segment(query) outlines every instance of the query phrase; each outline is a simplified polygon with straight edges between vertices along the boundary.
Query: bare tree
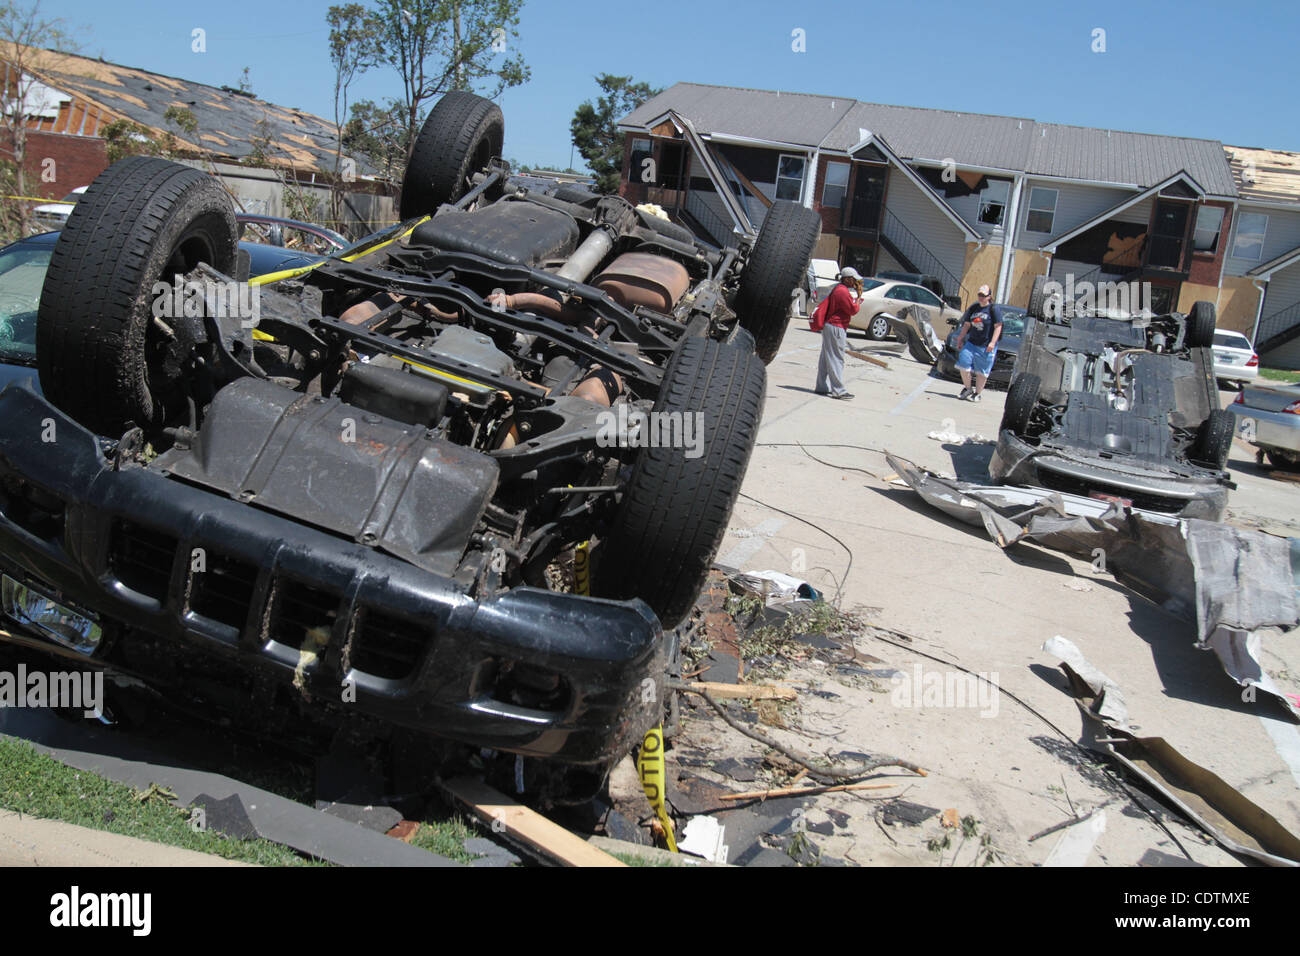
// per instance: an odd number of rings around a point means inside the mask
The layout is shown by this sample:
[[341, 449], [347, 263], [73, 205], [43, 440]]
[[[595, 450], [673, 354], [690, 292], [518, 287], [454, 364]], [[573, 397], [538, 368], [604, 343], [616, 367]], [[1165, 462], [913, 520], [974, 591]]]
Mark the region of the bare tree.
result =
[[[27, 196], [26, 166], [28, 121], [36, 105], [34, 95], [41, 85], [34, 73], [44, 53], [43, 48], [69, 49], [74, 43], [63, 18], [48, 18], [43, 15], [38, 2], [29, 7], [20, 7], [7, 0], [0, 4], [0, 59], [4, 60], [4, 81], [0, 107], [0, 128], [4, 141], [0, 148], [12, 157], [12, 169], [4, 171], [11, 180], [17, 196]], [[10, 200], [16, 205], [5, 218], [16, 221], [18, 235], [26, 235], [29, 228], [29, 215], [26, 201]]]

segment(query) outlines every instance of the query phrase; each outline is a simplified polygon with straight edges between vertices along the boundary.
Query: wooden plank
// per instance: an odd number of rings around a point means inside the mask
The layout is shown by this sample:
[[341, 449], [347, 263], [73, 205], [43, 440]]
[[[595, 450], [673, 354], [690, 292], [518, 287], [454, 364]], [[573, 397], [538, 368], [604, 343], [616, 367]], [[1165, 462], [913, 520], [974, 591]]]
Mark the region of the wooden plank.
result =
[[884, 368], [888, 369], [889, 365], [884, 361], [868, 354], [858, 351], [850, 349], [846, 351], [849, 356], [871, 363]]
[[539, 814], [478, 780], [466, 777], [459, 777], [444, 783], [442, 789], [491, 826], [504, 827], [505, 835], [535, 850], [547, 858], [566, 866], [622, 867], [627, 865]]
[[797, 692], [793, 688], [765, 685], [733, 684], [699, 681], [690, 685], [691, 688], [706, 691], [716, 699], [781, 699], [792, 700], [797, 698]]
[[784, 788], [723, 795], [717, 798], [721, 801], [733, 801], [753, 799], [765, 799], [770, 797], [815, 795], [820, 793], [894, 788], [896, 784], [883, 784], [866, 782], [848, 784], [806, 787], [788, 787]]

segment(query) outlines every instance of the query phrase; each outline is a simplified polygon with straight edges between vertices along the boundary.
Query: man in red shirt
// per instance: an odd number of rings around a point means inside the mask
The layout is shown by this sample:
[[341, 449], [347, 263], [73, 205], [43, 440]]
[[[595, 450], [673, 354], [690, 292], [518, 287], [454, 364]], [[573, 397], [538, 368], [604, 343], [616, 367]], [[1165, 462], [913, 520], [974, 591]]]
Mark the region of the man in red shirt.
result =
[[861, 296], [850, 291], [860, 279], [858, 272], [849, 266], [841, 271], [840, 281], [827, 296], [825, 320], [822, 330], [822, 348], [818, 366], [815, 393], [822, 395], [829, 395], [834, 398], [847, 400], [855, 397], [845, 389], [842, 380], [845, 349], [847, 345], [847, 331], [852, 316], [856, 315], [861, 306]]

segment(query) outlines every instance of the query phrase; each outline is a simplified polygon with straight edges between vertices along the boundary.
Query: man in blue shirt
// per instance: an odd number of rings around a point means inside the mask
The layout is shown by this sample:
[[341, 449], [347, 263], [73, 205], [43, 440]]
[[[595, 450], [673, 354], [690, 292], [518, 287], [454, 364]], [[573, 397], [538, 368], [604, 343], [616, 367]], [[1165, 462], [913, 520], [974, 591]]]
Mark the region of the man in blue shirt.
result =
[[[977, 302], [967, 309], [961, 320], [957, 343], [958, 357], [955, 364], [964, 384], [959, 399], [979, 402], [996, 357], [997, 343], [1002, 333], [1003, 322], [1000, 310], [993, 304], [990, 287], [984, 284], [978, 289]], [[975, 377], [975, 388], [971, 387], [972, 371]]]

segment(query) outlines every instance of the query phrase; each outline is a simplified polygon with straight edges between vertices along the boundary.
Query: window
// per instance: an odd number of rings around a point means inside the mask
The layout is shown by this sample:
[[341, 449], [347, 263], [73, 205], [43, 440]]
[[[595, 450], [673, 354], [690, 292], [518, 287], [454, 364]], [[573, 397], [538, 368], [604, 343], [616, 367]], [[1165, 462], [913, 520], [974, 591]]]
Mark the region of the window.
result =
[[904, 285], [896, 285], [885, 293], [885, 297], [900, 301], [915, 302], [914, 291], [910, 286]]
[[997, 180], [989, 180], [985, 188], [980, 195], [980, 205], [978, 219], [980, 223], [997, 226], [1002, 224], [1006, 205], [1009, 194], [1009, 182]]
[[1202, 205], [1198, 210], [1194, 234], [1194, 248], [1195, 252], [1212, 253], [1216, 252], [1224, 211], [1221, 207], [1206, 206]]
[[918, 288], [910, 290], [914, 301], [923, 305], [938, 309], [942, 309], [942, 304], [938, 297], [928, 290]]
[[822, 201], [822, 206], [829, 208], [841, 208], [847, 191], [850, 169], [850, 164], [838, 162], [828, 162], [826, 169]]
[[1268, 215], [1257, 213], [1242, 213], [1238, 215], [1236, 234], [1232, 252], [1232, 257], [1257, 261], [1261, 259], [1268, 220]]
[[1030, 192], [1029, 204], [1026, 225], [1026, 230], [1039, 233], [1051, 233], [1053, 228], [1054, 216], [1059, 190], [1039, 187], [1033, 187]]
[[790, 200], [797, 201], [801, 199], [806, 160], [804, 156], [783, 154], [779, 156], [776, 183], [776, 199], [781, 200]]

